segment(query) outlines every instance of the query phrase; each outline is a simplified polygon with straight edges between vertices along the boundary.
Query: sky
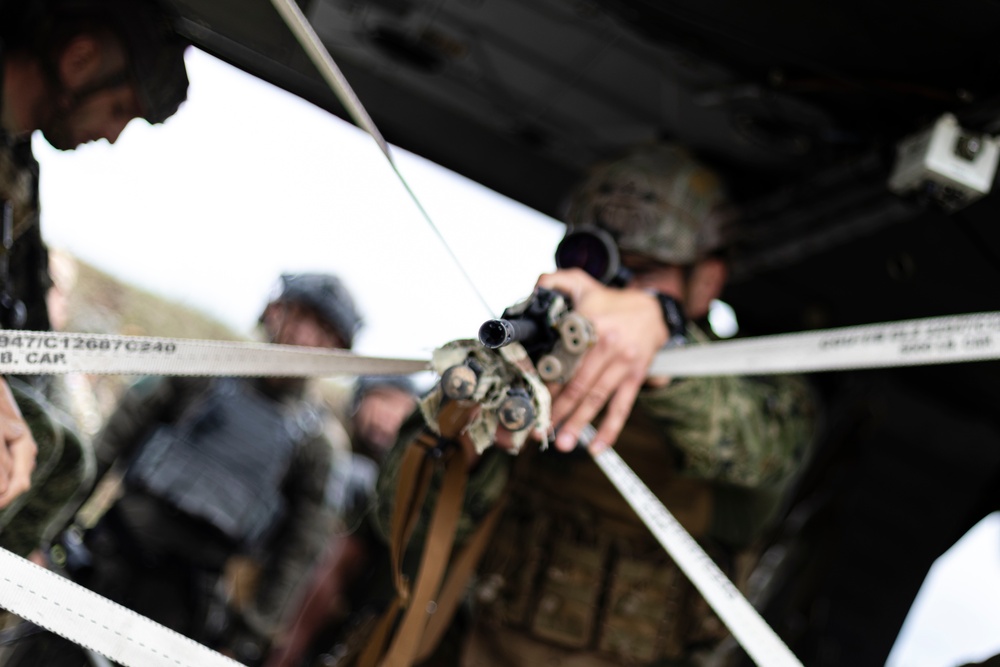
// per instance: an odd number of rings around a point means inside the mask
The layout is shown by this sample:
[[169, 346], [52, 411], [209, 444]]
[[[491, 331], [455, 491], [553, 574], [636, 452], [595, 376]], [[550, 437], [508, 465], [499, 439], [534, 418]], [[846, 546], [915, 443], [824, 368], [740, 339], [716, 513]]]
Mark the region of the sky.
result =
[[342, 276], [367, 320], [355, 349], [365, 354], [424, 357], [447, 340], [476, 336], [480, 323], [530, 293], [538, 274], [554, 268], [553, 252], [564, 228], [558, 222], [397, 148], [393, 153], [400, 170], [489, 306], [483, 304], [431, 226], [423, 218], [370, 136], [317, 108], [193, 49], [188, 56], [191, 84], [189, 98], [178, 113], [160, 127], [133, 120], [113, 147], [103, 141], [61, 154], [37, 136], [34, 143], [41, 167], [45, 238], [117, 276], [211, 313], [240, 332], [249, 334], [279, 273], [289, 271], [330, 271]]
[[[475, 285], [474, 290], [397, 179], [372, 138], [326, 112], [192, 48], [187, 59], [191, 85], [189, 100], [161, 127], [133, 120], [113, 148], [103, 141], [61, 154], [36, 136], [34, 146], [42, 168], [43, 236], [52, 247], [64, 249], [117, 277], [217, 317], [238, 332], [250, 335], [278, 274], [290, 271], [337, 272], [352, 291], [367, 322], [354, 347], [358, 353], [427, 359], [434, 348], [452, 339], [474, 337], [481, 323], [530, 293], [539, 273], [554, 269], [553, 252], [564, 230], [560, 223], [398, 148], [393, 151], [400, 170]], [[891, 667], [950, 667], [1000, 651], [1000, 519], [994, 513], [951, 550], [932, 570], [888, 663]]]

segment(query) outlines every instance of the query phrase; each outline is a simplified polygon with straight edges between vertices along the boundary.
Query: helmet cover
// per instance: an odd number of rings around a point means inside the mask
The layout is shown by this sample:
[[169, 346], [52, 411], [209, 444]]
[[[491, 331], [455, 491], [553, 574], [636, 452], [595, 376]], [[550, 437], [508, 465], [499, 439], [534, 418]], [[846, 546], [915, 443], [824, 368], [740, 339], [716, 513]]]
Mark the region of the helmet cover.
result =
[[719, 212], [728, 200], [719, 178], [683, 148], [668, 144], [643, 145], [622, 158], [596, 165], [571, 195], [565, 219], [569, 231], [596, 227], [611, 233], [621, 251], [637, 253], [667, 264], [690, 265], [721, 246], [724, 217]]
[[186, 100], [189, 83], [184, 62], [184, 52], [188, 44], [176, 33], [169, 17], [155, 0], [52, 0], [47, 11], [48, 19], [52, 25], [105, 25], [121, 40], [129, 61], [129, 71], [141, 108], [140, 116], [152, 124], [163, 122], [177, 111], [181, 103]]

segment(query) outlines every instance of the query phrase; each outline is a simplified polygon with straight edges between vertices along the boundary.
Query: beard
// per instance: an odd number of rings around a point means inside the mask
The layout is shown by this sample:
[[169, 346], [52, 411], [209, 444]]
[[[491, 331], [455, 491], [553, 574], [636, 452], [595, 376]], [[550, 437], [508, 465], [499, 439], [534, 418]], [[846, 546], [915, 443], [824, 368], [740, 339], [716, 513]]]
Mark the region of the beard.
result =
[[79, 106], [78, 100], [68, 91], [62, 89], [51, 95], [49, 100], [43, 104], [48, 113], [44, 115], [44, 121], [39, 123], [39, 129], [42, 135], [50, 145], [59, 150], [64, 151], [74, 150], [83, 142], [74, 137], [73, 125], [74, 113]]
[[51, 146], [62, 151], [69, 151], [74, 150], [83, 142], [76, 142], [70, 138], [67, 128], [55, 126], [56, 127], [44, 128], [41, 131], [42, 135]]

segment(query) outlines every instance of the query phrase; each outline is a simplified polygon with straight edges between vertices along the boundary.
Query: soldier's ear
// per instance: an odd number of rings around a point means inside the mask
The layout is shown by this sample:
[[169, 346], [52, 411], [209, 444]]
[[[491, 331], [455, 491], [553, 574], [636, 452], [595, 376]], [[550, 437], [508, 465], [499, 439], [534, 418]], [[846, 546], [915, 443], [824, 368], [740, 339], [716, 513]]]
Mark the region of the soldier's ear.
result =
[[72, 90], [83, 88], [96, 79], [100, 72], [104, 47], [98, 38], [87, 34], [80, 34], [70, 39], [60, 53], [57, 60], [59, 73], [63, 85]]
[[707, 315], [712, 301], [720, 296], [728, 278], [728, 268], [724, 261], [715, 257], [709, 257], [698, 262], [693, 268], [688, 279], [685, 306], [688, 317], [694, 320], [701, 319]]

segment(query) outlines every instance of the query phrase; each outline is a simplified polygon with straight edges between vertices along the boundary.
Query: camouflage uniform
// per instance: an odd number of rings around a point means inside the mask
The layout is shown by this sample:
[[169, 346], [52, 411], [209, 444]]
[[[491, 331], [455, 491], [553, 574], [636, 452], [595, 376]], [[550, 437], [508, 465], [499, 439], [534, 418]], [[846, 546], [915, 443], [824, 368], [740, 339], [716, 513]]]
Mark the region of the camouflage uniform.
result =
[[[74, 430], [69, 417], [50, 403], [54, 393], [55, 381], [46, 378], [26, 377], [11, 383], [13, 392], [38, 446], [38, 456], [29, 491], [0, 512], [0, 546], [24, 557], [52, 538], [53, 534], [67, 521], [93, 481], [94, 461], [89, 445]], [[50, 330], [50, 325], [45, 298], [51, 283], [48, 273], [48, 252], [42, 241], [38, 221], [38, 165], [32, 154], [29, 139], [15, 140], [0, 127], [0, 202], [9, 202], [13, 210], [13, 246], [9, 252], [9, 274], [0, 286], [0, 291], [24, 303], [26, 317], [23, 327], [30, 330]]]
[[8, 378], [15, 398], [38, 446], [38, 453], [31, 488], [0, 513], [0, 546], [25, 558], [37, 549], [48, 545], [60, 530], [68, 524], [76, 511], [86, 498], [94, 478], [95, 463], [91, 447], [78, 434], [66, 413], [53, 405], [40, 393], [18, 378]]
[[[716, 645], [727, 632], [619, 494], [584, 451], [565, 453], [529, 447], [516, 457], [488, 451], [470, 478], [459, 534], [460, 541], [504, 493], [508, 502], [472, 589], [473, 620], [463, 658], [434, 664], [460, 664], [464, 667], [487, 667], [532, 664], [587, 666], [697, 664], [697, 655]], [[644, 390], [615, 449], [736, 582], [741, 583], [754, 562], [754, 543], [778, 506], [784, 490], [805, 455], [811, 435], [813, 412], [810, 390], [799, 377], [681, 379], [664, 388]], [[396, 447], [380, 478], [379, 526], [386, 534], [401, 447]], [[691, 335], [699, 343], [707, 338], [692, 326]], [[453, 646], [440, 649], [438, 655], [455, 652]]]
[[[74, 580], [92, 590], [201, 643], [242, 652], [240, 660], [251, 665], [273, 633], [282, 614], [320, 552], [334, 519], [324, 506], [324, 492], [334, 451], [322, 420], [316, 420], [292, 439], [295, 443], [292, 460], [274, 466], [285, 508], [262, 534], [251, 542], [239, 543], [208, 520], [182, 510], [176, 501], [135, 482], [129, 473], [151, 452], [156, 456], [153, 441], [162, 428], [183, 424], [193, 413], [205, 414], [208, 421], [193, 422], [215, 436], [212, 418], [223, 412], [214, 401], [227, 394], [212, 394], [219, 382], [236, 383], [257, 398], [273, 402], [283, 414], [297, 415], [304, 403], [302, 385], [275, 388], [258, 379], [228, 378], [149, 377], [138, 381], [124, 396], [94, 442], [101, 476], [118, 462], [129, 464], [122, 495], [83, 538], [89, 562], [72, 573]], [[50, 633], [39, 633], [16, 642], [3, 664], [8, 667], [25, 666], [75, 667], [80, 664], [79, 649]], [[238, 592], [249, 599], [225, 600], [222, 583], [224, 570], [236, 556], [247, 558], [259, 566], [249, 574], [254, 581]], [[223, 494], [236, 492], [222, 475], [216, 481]], [[262, 449], [278, 449], [277, 442], [262, 442]], [[205, 481], [190, 475], [196, 487]]]

